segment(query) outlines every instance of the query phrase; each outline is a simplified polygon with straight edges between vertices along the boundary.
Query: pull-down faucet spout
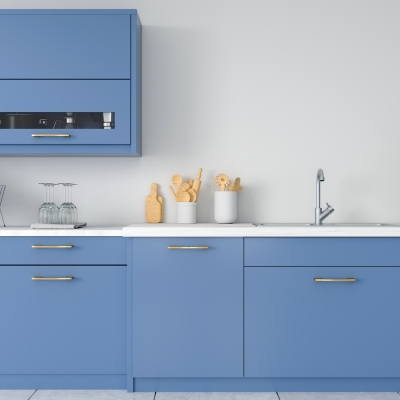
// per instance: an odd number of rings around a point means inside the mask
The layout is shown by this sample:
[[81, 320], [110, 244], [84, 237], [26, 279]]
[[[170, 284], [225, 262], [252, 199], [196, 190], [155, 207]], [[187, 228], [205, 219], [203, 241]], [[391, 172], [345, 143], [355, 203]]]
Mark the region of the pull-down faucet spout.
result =
[[315, 219], [315, 224], [317, 225], [321, 225], [323, 220], [329, 216], [330, 214], [334, 212], [334, 210], [327, 202], [327, 208], [323, 211], [322, 212], [321, 203], [321, 193], [320, 182], [324, 181], [325, 180], [323, 170], [319, 169], [317, 173], [316, 186], [316, 198]]

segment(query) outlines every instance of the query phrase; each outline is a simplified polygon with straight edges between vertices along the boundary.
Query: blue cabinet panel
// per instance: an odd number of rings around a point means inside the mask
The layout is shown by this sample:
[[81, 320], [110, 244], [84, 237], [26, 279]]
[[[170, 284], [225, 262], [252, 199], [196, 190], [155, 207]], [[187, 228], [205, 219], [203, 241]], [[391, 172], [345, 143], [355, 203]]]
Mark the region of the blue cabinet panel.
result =
[[[52, 144], [64, 145], [89, 144], [129, 144], [131, 139], [131, 107], [130, 103], [131, 93], [130, 80], [0, 80], [0, 93], [6, 94], [0, 97], [0, 112], [65, 112], [69, 111], [80, 112], [115, 112], [115, 129], [0, 129], [0, 143], [4, 145], [15, 144], [45, 145]], [[43, 133], [52, 134], [56, 133], [69, 134], [68, 138], [59, 137], [41, 138], [32, 137], [32, 134]]]
[[246, 238], [244, 242], [244, 256], [245, 266], [366, 266], [400, 266], [400, 238]]
[[[126, 267], [107, 266], [0, 266], [0, 352], [1, 356], [0, 374], [74, 374], [126, 374]], [[51, 277], [59, 277], [74, 276], [72, 281], [33, 281], [32, 276]]]
[[[133, 377], [243, 377], [243, 283], [242, 238], [133, 238]], [[209, 246], [208, 250], [170, 250], [167, 246]]]
[[94, 9], [92, 15], [0, 15], [0, 37], [7, 40], [2, 40], [0, 70], [0, 79], [130, 79], [130, 53], [131, 49], [130, 36], [130, 15], [97, 15]]
[[[400, 336], [400, 292], [398, 288], [400, 281], [400, 268], [382, 267], [359, 268], [355, 267], [277, 267], [255, 268], [245, 268], [245, 377], [338, 378], [388, 378], [400, 376], [400, 348], [397, 341]], [[314, 278], [349, 278], [350, 276], [358, 280], [352, 283], [314, 282]]]
[[[0, 237], [0, 265], [31, 265], [35, 264], [42, 265], [66, 265], [70, 264], [85, 265], [127, 265], [126, 239], [121, 237], [92, 237], [70, 236], [66, 237], [48, 236], [42, 237]], [[72, 245], [72, 248], [31, 248], [38, 245], [41, 246], [59, 246]]]

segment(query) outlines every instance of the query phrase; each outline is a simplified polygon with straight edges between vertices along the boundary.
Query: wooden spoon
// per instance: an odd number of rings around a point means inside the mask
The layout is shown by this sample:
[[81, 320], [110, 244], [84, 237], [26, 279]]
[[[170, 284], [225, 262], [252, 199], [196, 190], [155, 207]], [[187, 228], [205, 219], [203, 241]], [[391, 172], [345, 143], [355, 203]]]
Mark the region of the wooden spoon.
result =
[[172, 182], [174, 186], [175, 186], [178, 191], [179, 191], [179, 187], [181, 186], [183, 180], [181, 175], [177, 174], [172, 177]]
[[193, 182], [190, 178], [187, 182], [187, 184], [188, 184], [190, 188], [192, 188]]

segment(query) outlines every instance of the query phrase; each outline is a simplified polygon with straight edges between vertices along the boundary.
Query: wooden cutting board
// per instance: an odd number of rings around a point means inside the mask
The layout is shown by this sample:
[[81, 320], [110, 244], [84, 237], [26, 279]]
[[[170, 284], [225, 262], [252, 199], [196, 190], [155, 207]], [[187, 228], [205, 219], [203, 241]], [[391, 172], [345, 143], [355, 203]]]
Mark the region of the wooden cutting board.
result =
[[163, 218], [163, 198], [158, 193], [158, 186], [154, 182], [151, 186], [151, 194], [146, 197], [146, 222], [151, 223], [158, 223], [162, 222]]

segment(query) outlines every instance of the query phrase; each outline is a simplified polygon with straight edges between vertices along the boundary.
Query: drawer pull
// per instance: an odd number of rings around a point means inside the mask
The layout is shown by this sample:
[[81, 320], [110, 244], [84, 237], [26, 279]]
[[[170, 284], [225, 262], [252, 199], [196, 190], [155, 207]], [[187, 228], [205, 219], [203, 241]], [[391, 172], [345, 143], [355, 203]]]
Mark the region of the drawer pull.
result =
[[202, 250], [209, 249], [209, 246], [168, 246], [168, 249], [173, 249], [194, 250], [198, 249]]
[[32, 137], [36, 138], [45, 137], [64, 137], [66, 138], [72, 136], [69, 134], [32, 134]]
[[32, 277], [32, 280], [37, 281], [70, 281], [74, 279], [75, 278], [71, 276], [63, 277], [43, 277], [36, 276]]
[[314, 281], [317, 282], [356, 282], [356, 278], [314, 278]]
[[32, 245], [32, 248], [35, 249], [69, 249], [73, 248], [73, 245]]

